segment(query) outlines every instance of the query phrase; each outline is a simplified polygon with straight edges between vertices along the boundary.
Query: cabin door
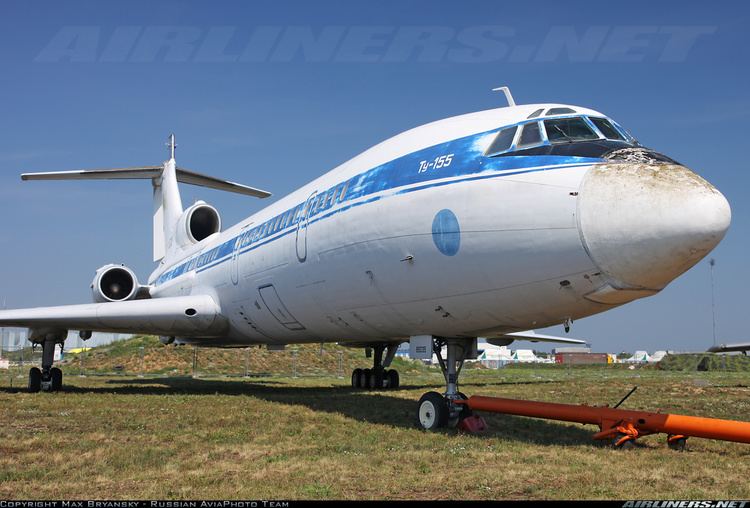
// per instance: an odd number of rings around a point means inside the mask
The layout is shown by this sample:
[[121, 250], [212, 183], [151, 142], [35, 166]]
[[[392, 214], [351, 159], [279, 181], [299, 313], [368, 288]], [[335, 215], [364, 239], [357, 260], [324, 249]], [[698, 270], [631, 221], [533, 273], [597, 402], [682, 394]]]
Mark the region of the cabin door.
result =
[[305, 262], [307, 255], [307, 230], [312, 207], [316, 197], [317, 191], [313, 191], [306, 202], [299, 220], [297, 224], [296, 243], [296, 252], [299, 262]]

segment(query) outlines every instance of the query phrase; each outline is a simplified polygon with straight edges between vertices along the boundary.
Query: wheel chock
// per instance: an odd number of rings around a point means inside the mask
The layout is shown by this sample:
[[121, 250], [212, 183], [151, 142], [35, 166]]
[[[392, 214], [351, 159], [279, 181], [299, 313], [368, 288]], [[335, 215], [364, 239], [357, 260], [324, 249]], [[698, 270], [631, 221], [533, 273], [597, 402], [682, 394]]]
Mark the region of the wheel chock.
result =
[[468, 433], [475, 434], [480, 433], [486, 431], [488, 427], [485, 421], [481, 416], [477, 415], [470, 415], [460, 421], [457, 427], [460, 430]]

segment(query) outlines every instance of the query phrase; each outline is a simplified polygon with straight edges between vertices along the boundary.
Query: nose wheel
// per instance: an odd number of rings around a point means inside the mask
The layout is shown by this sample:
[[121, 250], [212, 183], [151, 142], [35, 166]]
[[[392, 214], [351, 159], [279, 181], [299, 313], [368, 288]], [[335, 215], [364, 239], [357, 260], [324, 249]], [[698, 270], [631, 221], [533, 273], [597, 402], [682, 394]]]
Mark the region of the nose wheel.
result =
[[373, 369], [353, 369], [351, 377], [351, 386], [355, 389], [375, 390], [396, 389], [400, 386], [400, 378], [398, 372], [393, 369], [387, 369], [395, 356], [399, 344], [378, 344], [373, 347], [374, 352]]
[[[418, 425], [425, 430], [436, 430], [440, 428], [457, 426], [459, 422], [471, 415], [471, 411], [467, 405], [455, 402], [468, 399], [465, 395], [458, 390], [458, 378], [469, 347], [469, 342], [465, 339], [433, 339], [433, 351], [437, 357], [446, 382], [446, 392], [442, 395], [434, 391], [425, 393], [420, 399], [417, 412]], [[443, 346], [446, 346], [447, 352], [446, 358], [443, 358], [442, 351]]]

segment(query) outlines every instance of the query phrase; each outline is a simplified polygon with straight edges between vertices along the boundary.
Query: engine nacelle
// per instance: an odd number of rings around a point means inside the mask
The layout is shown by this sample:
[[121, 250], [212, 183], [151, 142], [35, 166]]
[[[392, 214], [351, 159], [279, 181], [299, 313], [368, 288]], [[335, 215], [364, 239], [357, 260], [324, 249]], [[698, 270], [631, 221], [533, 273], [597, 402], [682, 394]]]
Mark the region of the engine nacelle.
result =
[[221, 231], [221, 221], [219, 213], [213, 206], [209, 205], [203, 201], [198, 201], [182, 213], [178, 221], [176, 233], [176, 241], [180, 246], [185, 247], [198, 243], [213, 234]]
[[108, 264], [98, 269], [92, 282], [91, 286], [94, 302], [101, 303], [123, 301], [135, 299], [141, 287], [134, 272], [123, 264]]

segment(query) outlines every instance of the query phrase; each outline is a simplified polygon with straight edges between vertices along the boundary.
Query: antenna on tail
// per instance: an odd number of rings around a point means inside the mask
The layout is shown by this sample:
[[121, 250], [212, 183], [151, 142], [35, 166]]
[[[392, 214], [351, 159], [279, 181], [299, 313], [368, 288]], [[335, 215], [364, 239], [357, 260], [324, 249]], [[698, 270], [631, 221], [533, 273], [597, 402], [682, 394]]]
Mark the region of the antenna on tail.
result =
[[166, 145], [169, 149], [170, 156], [170, 160], [175, 158], [175, 154], [176, 148], [177, 147], [175, 135], [173, 133], [169, 135], [168, 142], [167, 141]]

